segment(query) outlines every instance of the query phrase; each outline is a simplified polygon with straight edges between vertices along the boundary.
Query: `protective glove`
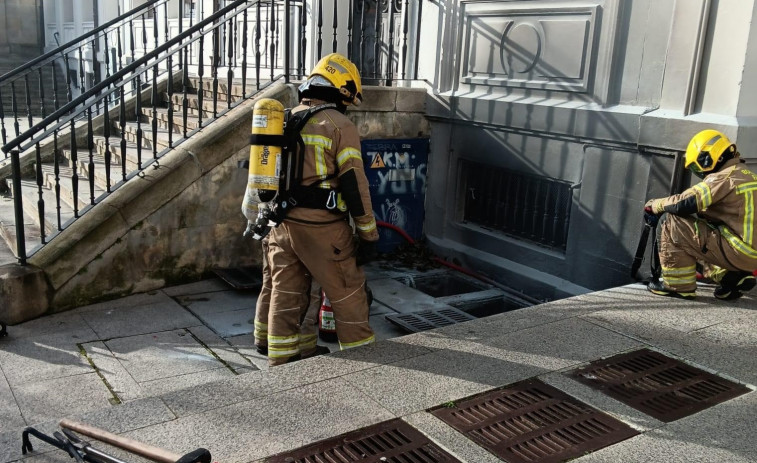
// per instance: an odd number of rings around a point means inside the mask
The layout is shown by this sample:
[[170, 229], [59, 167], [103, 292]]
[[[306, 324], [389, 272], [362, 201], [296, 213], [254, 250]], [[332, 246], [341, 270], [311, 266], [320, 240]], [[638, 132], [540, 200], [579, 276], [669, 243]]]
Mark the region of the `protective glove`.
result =
[[368, 241], [360, 239], [357, 247], [356, 256], [356, 262], [357, 266], [361, 266], [369, 263], [375, 260], [378, 256], [377, 246], [377, 242], [373, 241]]
[[644, 209], [645, 213], [656, 215], [661, 215], [664, 211], [655, 203], [659, 200], [653, 199], [651, 199], [645, 203]]

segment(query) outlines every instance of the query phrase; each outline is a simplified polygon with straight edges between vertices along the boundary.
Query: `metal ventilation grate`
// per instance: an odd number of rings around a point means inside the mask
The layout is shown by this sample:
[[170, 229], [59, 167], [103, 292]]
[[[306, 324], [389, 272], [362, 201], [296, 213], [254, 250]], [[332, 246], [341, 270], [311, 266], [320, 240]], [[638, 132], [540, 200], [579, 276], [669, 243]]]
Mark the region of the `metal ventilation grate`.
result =
[[638, 432], [621, 422], [593, 408], [538, 380], [528, 380], [503, 389], [494, 391], [462, 402], [453, 408], [436, 408], [432, 413], [500, 458], [511, 463], [541, 463], [558, 462], [577, 457], [636, 435]]
[[259, 290], [262, 285], [262, 271], [260, 267], [239, 267], [237, 268], [216, 268], [212, 270], [216, 275], [225, 281], [235, 289], [250, 290]]
[[266, 459], [266, 463], [351, 463], [355, 462], [366, 463], [459, 463], [461, 462], [433, 443], [419, 431], [400, 419], [395, 419], [351, 432], [288, 452], [282, 453]]
[[385, 319], [410, 332], [418, 332], [450, 325], [467, 321], [474, 320], [475, 317], [458, 309], [452, 307], [438, 310], [428, 310], [404, 314], [395, 314], [387, 315]]
[[659, 420], [669, 422], [690, 415], [750, 391], [746, 387], [724, 379], [653, 351], [644, 349], [595, 362], [568, 373], [579, 381], [603, 392], [610, 396]]

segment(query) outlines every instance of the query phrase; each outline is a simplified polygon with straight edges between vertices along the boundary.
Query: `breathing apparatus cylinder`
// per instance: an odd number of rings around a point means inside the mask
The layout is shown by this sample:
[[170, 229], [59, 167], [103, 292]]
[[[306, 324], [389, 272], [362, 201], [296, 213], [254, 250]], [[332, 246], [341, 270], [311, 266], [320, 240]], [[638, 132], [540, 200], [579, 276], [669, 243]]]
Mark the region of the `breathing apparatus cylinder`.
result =
[[[278, 191], [281, 165], [282, 147], [270, 144], [260, 144], [252, 143], [250, 149], [248, 188], [252, 195], [252, 199], [260, 203], [267, 203], [273, 199]], [[284, 108], [281, 102], [274, 99], [265, 98], [258, 101], [254, 106], [252, 120], [252, 135], [265, 135], [282, 136], [284, 132]]]

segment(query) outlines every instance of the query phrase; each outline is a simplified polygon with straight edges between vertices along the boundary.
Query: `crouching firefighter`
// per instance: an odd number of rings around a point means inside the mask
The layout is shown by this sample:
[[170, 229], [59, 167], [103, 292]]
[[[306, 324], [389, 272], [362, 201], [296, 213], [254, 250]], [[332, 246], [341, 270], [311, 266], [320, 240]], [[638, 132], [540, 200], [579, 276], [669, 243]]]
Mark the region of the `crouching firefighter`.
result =
[[[268, 111], [254, 107], [252, 145], [260, 148], [256, 156], [251, 153], [249, 190], [256, 190], [248, 202], [256, 204], [258, 213], [253, 221], [248, 213], [249, 231], [256, 239], [268, 238], [267, 262], [271, 277], [271, 291], [267, 329], [269, 365], [279, 365], [300, 357], [300, 330], [306, 311], [311, 279], [319, 283], [332, 304], [340, 346], [344, 349], [374, 342], [374, 335], [369, 325], [364, 272], [356, 265], [356, 258], [374, 254], [378, 235], [362, 161], [359, 136], [356, 127], [344, 114], [348, 105], [359, 105], [362, 99], [360, 77], [355, 65], [342, 55], [334, 53], [322, 58], [299, 89], [300, 105], [284, 112], [281, 107]], [[254, 183], [253, 170], [261, 166], [270, 170], [267, 176]], [[355, 223], [360, 245], [355, 244], [349, 215]], [[276, 123], [280, 113], [283, 121], [283, 136]]]
[[757, 242], [755, 234], [757, 219], [755, 208], [757, 197], [757, 176], [745, 167], [735, 145], [723, 134], [714, 130], [705, 130], [692, 137], [685, 154], [685, 167], [703, 180], [680, 194], [648, 201], [645, 205], [645, 212], [657, 215], [668, 213], [662, 227], [659, 245], [659, 256], [662, 269], [661, 280], [653, 280], [647, 285], [650, 292], [660, 295], [690, 298], [695, 297], [697, 262], [701, 263], [704, 276], [717, 283], [714, 293], [715, 298], [727, 300], [737, 299], [755, 286], [755, 278], [752, 272], [757, 268]]

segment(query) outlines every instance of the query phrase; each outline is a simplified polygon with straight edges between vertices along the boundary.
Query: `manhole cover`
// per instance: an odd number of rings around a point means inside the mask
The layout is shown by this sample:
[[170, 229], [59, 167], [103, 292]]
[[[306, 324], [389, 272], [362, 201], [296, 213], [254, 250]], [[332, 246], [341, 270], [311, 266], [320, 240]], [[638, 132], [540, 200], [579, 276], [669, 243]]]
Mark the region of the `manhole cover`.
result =
[[433, 443], [419, 431], [400, 419], [394, 419], [303, 447], [293, 451], [279, 454], [264, 460], [268, 463], [348, 463], [356, 462], [369, 463], [391, 462], [398, 463], [459, 463], [461, 462]]
[[236, 289], [241, 289], [248, 290], [255, 289], [259, 290], [262, 285], [262, 270], [258, 267], [240, 267], [236, 268], [217, 268], [212, 270], [215, 274]]
[[607, 446], [639, 433], [621, 422], [593, 408], [538, 380], [529, 380], [464, 401], [451, 408], [441, 407], [430, 412], [497, 456], [511, 463], [529, 462], [536, 463], [561, 462]]
[[403, 314], [392, 314], [384, 317], [389, 321], [402, 328], [410, 332], [418, 332], [450, 325], [476, 319], [473, 316], [455, 308], [446, 308], [438, 310], [428, 310]]
[[748, 392], [748, 388], [706, 372], [648, 349], [644, 349], [595, 362], [568, 373], [579, 381], [601, 391], [618, 400], [663, 422], [669, 422], [692, 414]]

